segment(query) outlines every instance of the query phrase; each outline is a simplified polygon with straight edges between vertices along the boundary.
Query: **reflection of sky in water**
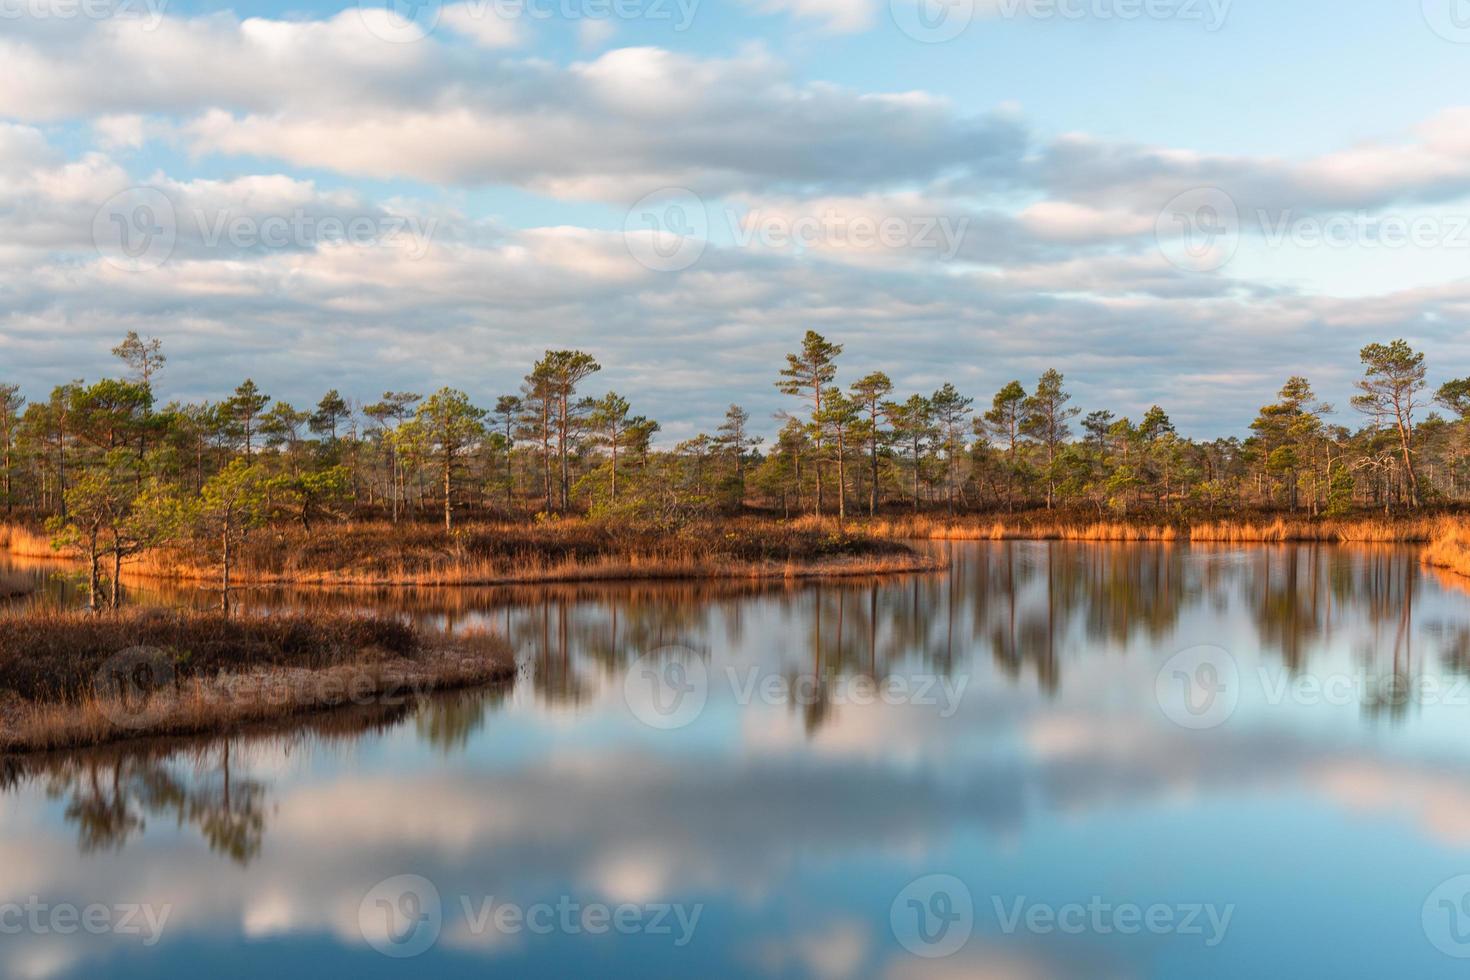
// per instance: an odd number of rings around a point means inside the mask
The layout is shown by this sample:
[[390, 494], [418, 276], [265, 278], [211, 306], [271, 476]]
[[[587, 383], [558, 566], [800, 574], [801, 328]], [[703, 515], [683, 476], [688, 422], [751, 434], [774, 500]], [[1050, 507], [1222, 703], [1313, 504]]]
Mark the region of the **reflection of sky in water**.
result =
[[[1470, 870], [1470, 787], [1465, 766], [1470, 704], [1408, 705], [1272, 703], [1258, 671], [1373, 677], [1390, 672], [1454, 679], [1467, 662], [1468, 597], [1423, 574], [1406, 550], [970, 544], [954, 546], [955, 570], [943, 577], [760, 591], [706, 587], [563, 589], [515, 594], [441, 593], [400, 598], [394, 606], [423, 619], [509, 631], [527, 665], [514, 693], [441, 697], [412, 715], [335, 716], [294, 734], [181, 746], [97, 753], [23, 770], [0, 798], [0, 901], [174, 903], [164, 941], [151, 951], [120, 937], [6, 937], [0, 945], [0, 973], [35, 976], [180, 974], [275, 975], [546, 975], [995, 976], [1455, 975], [1464, 965], [1437, 952], [1421, 930], [1421, 904], [1437, 883]], [[693, 943], [679, 950], [666, 937], [470, 935], [458, 896], [514, 902], [704, 903]], [[991, 897], [1058, 905], [1097, 897], [1114, 902], [1235, 905], [1227, 935], [1213, 950], [1198, 936], [1004, 935]], [[968, 684], [953, 718], [933, 706], [736, 704], [726, 668], [785, 677], [943, 674]], [[431, 878], [446, 900], [445, 932], [434, 952], [405, 964], [379, 957], [358, 933], [358, 905], [377, 881], [408, 872]], [[925, 962], [903, 951], [888, 928], [889, 902], [914, 878], [937, 871], [964, 879], [975, 897], [975, 935], [955, 957]], [[1173, 653], [1202, 643], [1229, 649], [1241, 667], [1241, 706], [1221, 728], [1189, 732], [1168, 722], [1154, 698], [1155, 675]], [[695, 650], [712, 677], [708, 708], [687, 728], [660, 732], [636, 721], [623, 700], [624, 669], [643, 652], [672, 644]], [[332, 602], [323, 594], [255, 598], [255, 602]]]

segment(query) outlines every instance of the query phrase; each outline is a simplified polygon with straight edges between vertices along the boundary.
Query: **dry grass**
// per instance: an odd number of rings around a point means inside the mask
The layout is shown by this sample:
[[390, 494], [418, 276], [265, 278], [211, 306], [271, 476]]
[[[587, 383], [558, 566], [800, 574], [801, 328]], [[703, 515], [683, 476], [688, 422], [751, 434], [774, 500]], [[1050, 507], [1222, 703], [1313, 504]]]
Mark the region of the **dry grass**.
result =
[[[915, 540], [1187, 541], [1228, 543], [1335, 542], [1388, 543], [1429, 541], [1442, 518], [1288, 519], [1274, 516], [1206, 521], [1127, 520], [1099, 521], [1085, 515], [1036, 512], [999, 518], [926, 516], [851, 520], [842, 528], [834, 520], [734, 518], [677, 529], [636, 528], [580, 519], [528, 523], [486, 522], [467, 524], [448, 535], [435, 524], [364, 521], [320, 527], [309, 534], [296, 527], [256, 531], [243, 545], [231, 577], [240, 585], [298, 585], [443, 587], [652, 580], [766, 580], [895, 574], [937, 570], [940, 562], [905, 542]], [[201, 562], [195, 548], [159, 550], [127, 565], [126, 575], [164, 580], [210, 583], [218, 577], [218, 567]], [[19, 527], [0, 528], [0, 545], [19, 555], [55, 559], [46, 538]]]
[[1309, 520], [1305, 519], [1233, 520], [1176, 523], [1079, 520], [1066, 520], [1043, 514], [1005, 519], [946, 519], [923, 517], [873, 521], [864, 526], [870, 533], [881, 536], [938, 540], [976, 540], [1183, 541], [1230, 543], [1333, 542], [1392, 543], [1417, 543], [1429, 541], [1443, 518], [1408, 518], [1391, 521], [1379, 518]]
[[452, 638], [424, 637], [398, 620], [365, 617], [314, 615], [226, 618], [217, 615], [141, 612], [106, 619], [81, 613], [42, 612], [4, 616], [0, 625], [0, 751], [19, 752], [78, 747], [143, 736], [212, 733], [307, 712], [350, 705], [379, 704], [385, 700], [507, 679], [514, 673], [514, 659], [506, 642], [493, 634], [461, 634]]
[[1423, 563], [1432, 567], [1449, 571], [1461, 576], [1470, 577], [1470, 527], [1464, 520], [1444, 519], [1422, 554]]
[[56, 557], [57, 553], [51, 546], [51, 538], [43, 533], [39, 533], [19, 524], [0, 524], [0, 551], [5, 551], [18, 556], [35, 558]]
[[[581, 519], [530, 524], [486, 523], [467, 525], [448, 535], [435, 525], [359, 522], [320, 528], [308, 535], [296, 527], [257, 532], [243, 546], [232, 577], [237, 583], [255, 585], [288, 584], [372, 586], [479, 586], [592, 581], [733, 578], [758, 579], [872, 575], [934, 570], [938, 562], [906, 544], [813, 521], [776, 522], [747, 519], [704, 524], [671, 531], [622, 527]], [[198, 564], [192, 551], [159, 551], [129, 566], [129, 574], [174, 580], [211, 581], [219, 575], [216, 567]]]

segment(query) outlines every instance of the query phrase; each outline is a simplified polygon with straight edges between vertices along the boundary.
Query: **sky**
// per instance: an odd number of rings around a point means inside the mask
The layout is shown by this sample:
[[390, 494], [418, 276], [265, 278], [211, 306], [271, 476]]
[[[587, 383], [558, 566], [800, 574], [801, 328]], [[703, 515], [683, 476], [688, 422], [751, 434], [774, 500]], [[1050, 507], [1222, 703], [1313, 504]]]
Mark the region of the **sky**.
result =
[[544, 349], [584, 348], [603, 364], [587, 393], [616, 390], [661, 424], [668, 443], [713, 430], [730, 402], [744, 404], [767, 434], [787, 401], [773, 386], [784, 357], [810, 328], [843, 345], [840, 382], [884, 369], [902, 395], [953, 383], [983, 406], [1004, 383], [1060, 369], [1078, 407], [1137, 417], [1156, 402], [1192, 437], [1239, 435], [1290, 374], [1306, 374], [1345, 425], [1360, 346], [1402, 336], [1428, 354], [1432, 384], [1470, 373], [1470, 87], [1470, 0], [1348, 5], [1318, 0], [516, 0], [217, 3], [198, 0], [0, 0], [0, 377], [39, 399], [58, 383], [117, 371], [109, 350], [128, 329], [162, 339], [170, 361], [157, 386], [162, 400], [220, 398], [246, 377], [301, 408], [331, 388], [368, 403], [387, 390], [463, 389], [482, 405], [511, 392]]

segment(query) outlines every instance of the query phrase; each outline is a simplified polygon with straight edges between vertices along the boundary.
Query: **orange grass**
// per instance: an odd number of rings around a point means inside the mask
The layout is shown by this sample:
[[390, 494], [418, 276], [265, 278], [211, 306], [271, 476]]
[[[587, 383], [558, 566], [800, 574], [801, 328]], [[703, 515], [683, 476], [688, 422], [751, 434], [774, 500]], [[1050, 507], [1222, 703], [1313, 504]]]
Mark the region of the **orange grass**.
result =
[[[296, 527], [255, 532], [241, 546], [231, 580], [241, 585], [477, 586], [594, 581], [677, 579], [781, 579], [875, 575], [936, 570], [941, 562], [907, 544], [812, 521], [729, 520], [670, 530], [636, 529], [576, 519], [533, 523], [469, 523], [448, 535], [438, 526], [411, 523], [361, 522], [319, 527], [309, 534]], [[127, 565], [128, 575], [209, 583], [219, 577], [218, 566], [199, 562], [193, 549], [160, 549]]]
[[1183, 541], [1230, 543], [1325, 542], [1412, 543], [1429, 542], [1442, 518], [1408, 518], [1396, 520], [1373, 518], [1308, 520], [1276, 518], [1268, 521], [1234, 520], [1170, 523], [1072, 520], [1041, 515], [1006, 519], [947, 519], [927, 517], [875, 520], [863, 526], [874, 535], [937, 540], [978, 540]]
[[[878, 575], [939, 570], [940, 560], [905, 543], [914, 540], [1028, 540], [1259, 543], [1305, 542], [1420, 543], [1429, 541], [1442, 518], [1239, 518], [1208, 521], [1110, 520], [1035, 512], [1001, 517], [904, 516], [892, 518], [836, 520], [735, 518], [709, 521], [678, 529], [636, 528], [576, 518], [534, 522], [479, 522], [466, 524], [447, 535], [438, 525], [410, 522], [363, 521], [321, 526], [308, 533], [295, 526], [253, 532], [240, 549], [231, 579], [240, 585], [478, 586], [647, 580], [763, 580]], [[127, 576], [209, 583], [219, 578], [218, 567], [203, 560], [195, 547], [157, 550], [127, 564]], [[0, 527], [0, 545], [19, 555], [54, 559], [46, 538], [20, 527]]]
[[1470, 577], [1470, 528], [1464, 520], [1444, 519], [1440, 524], [1436, 532], [1422, 553], [1421, 560], [1428, 566], [1449, 571], [1458, 575]]
[[57, 556], [56, 550], [51, 547], [51, 537], [45, 534], [36, 532], [19, 524], [0, 524], [0, 551], [5, 551], [19, 556], [36, 558], [49, 557], [53, 558]]

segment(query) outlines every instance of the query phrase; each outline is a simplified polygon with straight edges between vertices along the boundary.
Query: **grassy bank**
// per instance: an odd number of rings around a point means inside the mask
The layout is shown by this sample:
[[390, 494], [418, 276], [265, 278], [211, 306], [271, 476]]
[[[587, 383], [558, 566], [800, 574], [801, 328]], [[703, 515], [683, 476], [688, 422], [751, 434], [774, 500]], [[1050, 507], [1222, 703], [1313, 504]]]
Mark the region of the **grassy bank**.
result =
[[[296, 526], [261, 529], [250, 534], [237, 550], [231, 578], [238, 585], [300, 585], [441, 587], [654, 580], [769, 580], [921, 572], [937, 569], [937, 559], [912, 545], [913, 540], [1187, 541], [1234, 543], [1334, 542], [1426, 543], [1453, 517], [1306, 519], [1267, 515], [1214, 520], [1149, 518], [1099, 521], [1091, 514], [1040, 512], [1001, 516], [909, 516], [849, 519], [841, 528], [835, 520], [739, 518], [706, 521], [677, 529], [635, 528], [581, 519], [468, 523], [448, 535], [438, 525], [410, 522], [362, 521], [320, 526], [308, 532]], [[220, 570], [192, 547], [158, 549], [126, 564], [125, 575], [172, 581], [213, 583]], [[47, 535], [22, 527], [0, 528], [0, 546], [21, 557], [56, 558]]]
[[393, 619], [332, 615], [245, 617], [139, 611], [108, 617], [50, 611], [0, 615], [0, 751], [16, 752], [79, 747], [144, 736], [214, 733], [303, 713], [351, 705], [375, 704], [432, 691], [508, 680], [514, 674], [514, 658], [504, 640], [489, 633], [431, 637]]
[[[368, 586], [468, 586], [623, 580], [741, 578], [757, 579], [880, 574], [933, 570], [936, 561], [905, 543], [809, 520], [781, 522], [744, 519], [696, 524], [676, 530], [639, 529], [571, 518], [563, 521], [467, 524], [448, 535], [438, 526], [418, 523], [356, 522], [319, 527], [309, 533], [297, 527], [263, 529], [251, 534], [238, 549], [231, 577], [236, 584], [309, 584]], [[127, 563], [126, 574], [184, 581], [212, 582], [219, 577], [218, 565], [201, 563], [196, 549], [160, 549]], [[55, 556], [44, 536], [20, 527], [0, 534], [14, 555]]]
[[1439, 517], [1304, 519], [1276, 517], [1166, 521], [1161, 520], [1099, 521], [1086, 517], [1066, 517], [1043, 512], [1004, 517], [961, 517], [949, 519], [925, 516], [875, 520], [862, 525], [869, 534], [886, 537], [935, 540], [1187, 541], [1227, 543], [1339, 542], [1346, 543], [1422, 543], [1430, 541], [1439, 527], [1455, 523], [1455, 519]]
[[1426, 565], [1470, 577], [1470, 523], [1459, 521], [1444, 521], [1423, 551], [1422, 560]]

